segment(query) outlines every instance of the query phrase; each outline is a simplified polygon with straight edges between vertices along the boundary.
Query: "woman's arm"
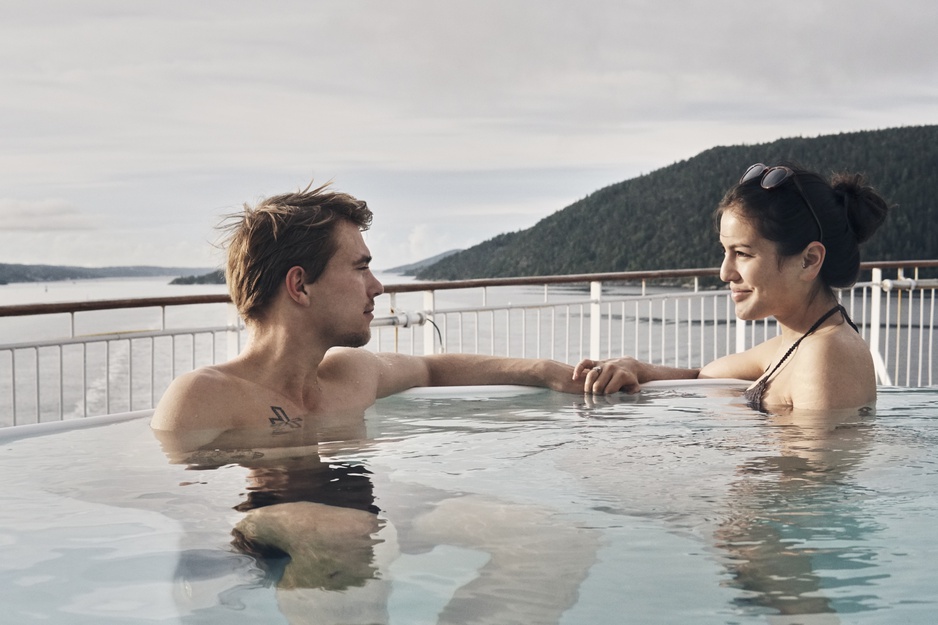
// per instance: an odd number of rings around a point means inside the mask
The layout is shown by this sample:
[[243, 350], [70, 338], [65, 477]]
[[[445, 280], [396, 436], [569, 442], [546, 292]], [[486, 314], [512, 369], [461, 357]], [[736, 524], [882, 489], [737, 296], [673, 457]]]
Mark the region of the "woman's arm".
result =
[[763, 372], [766, 364], [771, 358], [771, 354], [777, 350], [780, 337], [776, 337], [744, 352], [725, 356], [711, 362], [700, 369], [671, 367], [643, 362], [631, 357], [626, 357], [601, 361], [585, 359], [576, 365], [574, 372], [574, 380], [582, 379], [584, 392], [598, 394], [609, 394], [621, 391], [632, 393], [639, 391], [642, 384], [650, 381], [705, 378], [728, 378], [748, 380], [756, 380]]
[[583, 393], [609, 394], [621, 391], [632, 393], [639, 392], [641, 384], [652, 380], [691, 379], [697, 378], [700, 370], [671, 367], [643, 362], [631, 357], [625, 357], [601, 361], [586, 359], [579, 361], [574, 370], [573, 380], [583, 380]]

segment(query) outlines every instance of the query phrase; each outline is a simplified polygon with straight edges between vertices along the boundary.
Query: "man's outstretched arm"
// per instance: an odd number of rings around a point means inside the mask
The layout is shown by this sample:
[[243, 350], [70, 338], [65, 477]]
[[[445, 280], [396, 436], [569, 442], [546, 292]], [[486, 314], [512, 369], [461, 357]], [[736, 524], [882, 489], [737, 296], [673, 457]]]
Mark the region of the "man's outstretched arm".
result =
[[384, 397], [413, 387], [428, 386], [509, 385], [520, 385], [542, 387], [564, 392], [582, 393], [582, 383], [573, 381], [573, 366], [547, 359], [512, 358], [471, 354], [444, 354], [424, 356], [412, 356], [397, 354], [377, 354], [376, 358], [381, 362], [377, 397]]

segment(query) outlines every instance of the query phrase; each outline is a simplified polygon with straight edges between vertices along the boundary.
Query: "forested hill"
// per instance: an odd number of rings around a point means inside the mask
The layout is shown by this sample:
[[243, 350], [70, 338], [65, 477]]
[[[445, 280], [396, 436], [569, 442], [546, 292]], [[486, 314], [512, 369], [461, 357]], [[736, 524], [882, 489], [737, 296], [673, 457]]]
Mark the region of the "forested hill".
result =
[[892, 203], [898, 204], [871, 240], [860, 249], [864, 260], [926, 259], [938, 257], [938, 125], [839, 134], [812, 138], [788, 138], [765, 144], [712, 148], [690, 159], [602, 189], [544, 219], [527, 230], [502, 234], [418, 271], [419, 279], [450, 279], [708, 267], [719, 266], [721, 257], [711, 215], [726, 190], [734, 184], [749, 165], [756, 162], [771, 164], [787, 161], [827, 174], [836, 171], [859, 172]]

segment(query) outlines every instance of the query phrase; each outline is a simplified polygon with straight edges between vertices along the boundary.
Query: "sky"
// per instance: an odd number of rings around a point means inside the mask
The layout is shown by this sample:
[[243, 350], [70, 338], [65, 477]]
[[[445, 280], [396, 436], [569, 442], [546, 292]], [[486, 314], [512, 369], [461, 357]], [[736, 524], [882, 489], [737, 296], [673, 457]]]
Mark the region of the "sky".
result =
[[600, 188], [681, 161], [717, 145], [756, 144], [781, 138], [938, 123], [938, 4], [932, 0], [791, 0], [783, 2], [628, 0], [336, 0], [261, 2], [237, 0], [130, 2], [123, 0], [8, 0], [0, 5], [0, 263], [214, 267], [223, 264], [217, 227], [224, 217], [264, 198], [332, 180], [334, 188], [367, 201], [376, 216], [366, 238], [377, 269], [395, 267], [529, 226]]

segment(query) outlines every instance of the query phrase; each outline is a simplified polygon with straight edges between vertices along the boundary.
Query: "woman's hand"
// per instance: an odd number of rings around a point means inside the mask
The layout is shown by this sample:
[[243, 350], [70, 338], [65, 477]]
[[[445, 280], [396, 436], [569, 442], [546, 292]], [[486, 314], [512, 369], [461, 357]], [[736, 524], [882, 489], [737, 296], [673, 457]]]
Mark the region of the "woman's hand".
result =
[[590, 394], [609, 394], [625, 390], [628, 394], [640, 391], [639, 373], [642, 363], [630, 357], [601, 361], [583, 359], [574, 367], [573, 380], [583, 380], [583, 392]]

